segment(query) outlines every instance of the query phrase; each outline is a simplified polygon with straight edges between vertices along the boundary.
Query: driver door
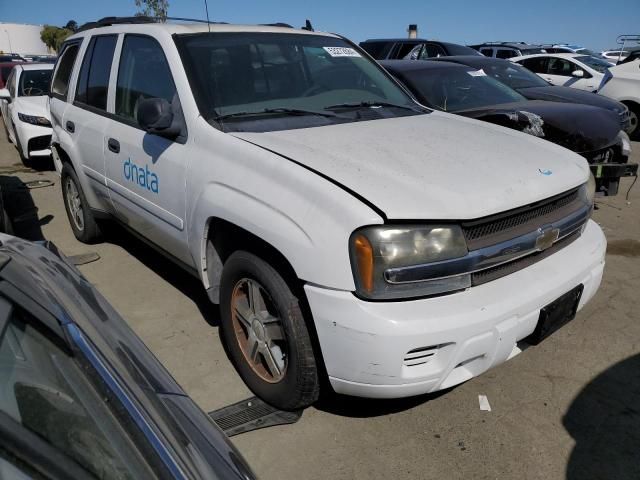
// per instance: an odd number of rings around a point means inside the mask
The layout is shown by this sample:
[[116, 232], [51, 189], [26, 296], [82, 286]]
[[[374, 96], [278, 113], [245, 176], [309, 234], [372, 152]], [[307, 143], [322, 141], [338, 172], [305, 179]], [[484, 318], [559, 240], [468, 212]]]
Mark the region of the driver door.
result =
[[179, 99], [169, 64], [158, 41], [149, 36], [126, 34], [122, 43], [116, 79], [111, 85], [113, 104], [109, 109], [114, 113], [105, 133], [105, 162], [108, 191], [117, 217], [133, 230], [187, 265], [193, 265], [187, 247], [187, 232], [185, 222], [186, 194], [185, 187], [188, 156], [183, 139], [172, 140], [148, 133], [140, 127], [136, 119], [137, 110], [142, 100], [152, 98], [163, 98], [172, 103], [175, 112], [179, 112]]

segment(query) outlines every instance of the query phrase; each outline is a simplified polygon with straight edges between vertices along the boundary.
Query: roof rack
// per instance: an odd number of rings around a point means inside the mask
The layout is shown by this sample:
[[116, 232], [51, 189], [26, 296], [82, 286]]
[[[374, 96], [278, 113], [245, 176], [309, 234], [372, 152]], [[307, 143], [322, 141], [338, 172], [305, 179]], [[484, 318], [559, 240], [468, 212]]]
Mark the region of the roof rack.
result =
[[167, 17], [163, 18], [140, 15], [139, 16], [121, 17], [109, 16], [111, 17], [105, 17], [93, 22], [87, 22], [78, 28], [77, 32], [81, 32], [90, 29], [123, 24], [140, 24], [161, 23], [168, 20], [170, 21], [183, 22], [191, 22], [209, 24], [224, 24], [227, 22], [221, 22], [209, 21], [205, 19], [200, 19], [180, 17]]

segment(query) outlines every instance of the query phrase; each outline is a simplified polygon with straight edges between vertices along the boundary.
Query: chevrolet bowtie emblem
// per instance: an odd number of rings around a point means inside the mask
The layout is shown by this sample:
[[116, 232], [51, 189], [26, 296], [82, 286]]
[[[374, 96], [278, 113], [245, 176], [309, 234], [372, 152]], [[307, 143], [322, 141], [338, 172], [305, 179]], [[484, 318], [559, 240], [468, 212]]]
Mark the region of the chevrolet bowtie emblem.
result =
[[545, 230], [541, 228], [538, 230], [541, 235], [536, 238], [535, 246], [538, 251], [543, 251], [551, 247], [558, 239], [560, 231], [556, 228], [547, 227]]

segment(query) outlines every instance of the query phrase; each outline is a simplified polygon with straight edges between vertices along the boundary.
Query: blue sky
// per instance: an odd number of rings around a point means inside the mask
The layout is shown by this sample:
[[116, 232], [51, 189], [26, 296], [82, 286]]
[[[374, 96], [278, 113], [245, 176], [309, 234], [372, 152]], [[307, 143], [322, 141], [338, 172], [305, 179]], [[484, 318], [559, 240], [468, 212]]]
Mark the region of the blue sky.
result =
[[[421, 37], [445, 40], [463, 44], [495, 40], [514, 40], [533, 42], [570, 42], [596, 49], [613, 48], [618, 34], [640, 34], [640, 0], [541, 0], [531, 1], [509, 0], [491, 0], [468, 2], [449, 0], [373, 0], [361, 3], [331, 0], [310, 3], [298, 0], [267, 1], [263, 0], [209, 0], [210, 19], [238, 23], [265, 23], [281, 21], [300, 27], [308, 17], [317, 30], [337, 32], [357, 41], [375, 37], [405, 37], [408, 23], [418, 23]], [[134, 0], [0, 0], [0, 21], [9, 22], [63, 25], [71, 18], [80, 23], [111, 15], [132, 15], [135, 11]], [[205, 16], [203, 0], [170, 0], [169, 15], [201, 18]]]

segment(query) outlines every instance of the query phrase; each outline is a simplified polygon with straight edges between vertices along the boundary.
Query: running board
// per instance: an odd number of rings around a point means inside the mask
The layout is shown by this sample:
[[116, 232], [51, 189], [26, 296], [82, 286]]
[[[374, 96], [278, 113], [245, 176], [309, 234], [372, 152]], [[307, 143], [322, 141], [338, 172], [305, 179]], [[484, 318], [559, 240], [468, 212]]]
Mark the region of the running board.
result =
[[228, 437], [268, 427], [295, 423], [302, 417], [302, 410], [292, 412], [279, 410], [269, 405], [256, 397], [253, 397], [239, 402], [208, 413], [213, 420], [224, 432]]

